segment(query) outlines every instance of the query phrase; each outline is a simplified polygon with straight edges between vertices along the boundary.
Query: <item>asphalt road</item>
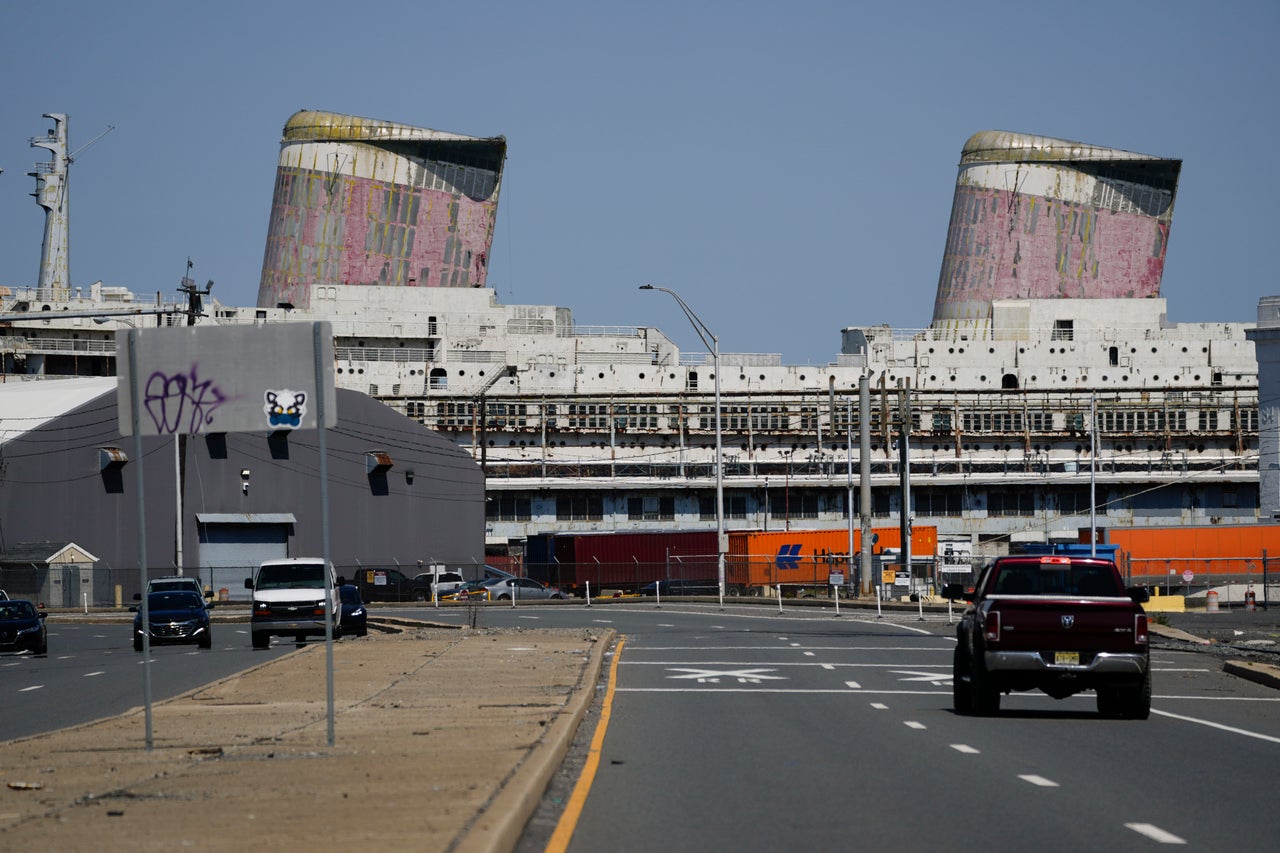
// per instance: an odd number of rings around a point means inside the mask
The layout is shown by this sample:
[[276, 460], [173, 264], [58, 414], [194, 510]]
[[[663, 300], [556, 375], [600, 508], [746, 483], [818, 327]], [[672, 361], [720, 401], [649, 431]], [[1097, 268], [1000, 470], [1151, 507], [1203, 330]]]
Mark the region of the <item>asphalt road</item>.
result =
[[[1148, 722], [1099, 719], [1091, 695], [1056, 701], [1037, 693], [1006, 697], [999, 718], [960, 717], [950, 710], [951, 629], [939, 615], [920, 622], [911, 612], [878, 619], [869, 611], [800, 610], [783, 616], [766, 606], [606, 604], [588, 608], [577, 605], [488, 606], [479, 610], [480, 625], [533, 627], [610, 626], [626, 638], [618, 657], [618, 686], [597, 772], [568, 848], [572, 851], [853, 849], [900, 850], [973, 848], [1058, 850], [1125, 849], [1176, 843], [1241, 851], [1274, 849], [1271, 790], [1280, 753], [1280, 692], [1223, 673], [1221, 658], [1191, 650], [1156, 648], [1154, 712]], [[0, 656], [0, 740], [82, 722], [142, 704], [140, 656], [130, 649], [127, 625], [54, 625], [49, 657]], [[292, 643], [253, 653], [244, 625], [216, 624], [214, 650], [161, 646], [153, 651], [153, 694], [159, 700], [289, 651]], [[461, 624], [469, 618], [467, 608], [394, 609], [395, 615]], [[542, 849], [550, 830], [531, 824], [519, 849]], [[563, 805], [563, 786], [546, 805], [556, 815]]]
[[1090, 695], [1056, 701], [1036, 692], [1005, 697], [1001, 717], [960, 717], [951, 711], [951, 628], [937, 620], [922, 624], [907, 614], [883, 621], [856, 611], [780, 617], [765, 608], [606, 605], [592, 608], [486, 608], [483, 624], [530, 625], [608, 624], [627, 638], [619, 657], [618, 684], [598, 770], [568, 850], [927, 850], [965, 848], [1062, 850], [1121, 849], [1184, 843], [1205, 849], [1274, 850], [1272, 781], [1280, 750], [1280, 693], [1223, 673], [1220, 659], [1195, 652], [1155, 649], [1155, 697], [1150, 721], [1102, 720]]
[[[26, 653], [0, 655], [0, 741], [85, 723], [144, 705], [143, 656], [132, 648], [131, 621], [97, 624], [68, 623], [55, 617], [48, 622], [49, 654], [41, 658]], [[268, 651], [252, 651], [246, 624], [213, 624], [213, 648], [199, 651], [194, 645], [152, 646], [151, 673], [153, 703], [178, 694], [293, 650], [293, 643], [274, 644]]]

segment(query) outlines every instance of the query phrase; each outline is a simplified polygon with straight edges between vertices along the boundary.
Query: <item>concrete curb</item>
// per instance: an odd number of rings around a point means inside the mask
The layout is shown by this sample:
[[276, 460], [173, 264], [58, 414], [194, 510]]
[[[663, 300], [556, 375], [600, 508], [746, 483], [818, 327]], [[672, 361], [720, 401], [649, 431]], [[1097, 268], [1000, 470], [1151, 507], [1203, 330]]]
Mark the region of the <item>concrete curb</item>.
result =
[[1235, 660], [1225, 661], [1223, 667], [1224, 672], [1252, 681], [1261, 685], [1275, 689], [1280, 689], [1280, 667], [1256, 662]]
[[541, 743], [503, 782], [500, 789], [451, 848], [455, 853], [484, 853], [513, 850], [538, 806], [552, 778], [562, 764], [578, 728], [595, 698], [594, 686], [600, 678], [606, 653], [613, 648], [617, 637], [617, 632], [611, 629], [593, 647], [590, 661], [584, 671], [578, 688], [572, 694], [564, 712], [558, 715], [544, 734]]

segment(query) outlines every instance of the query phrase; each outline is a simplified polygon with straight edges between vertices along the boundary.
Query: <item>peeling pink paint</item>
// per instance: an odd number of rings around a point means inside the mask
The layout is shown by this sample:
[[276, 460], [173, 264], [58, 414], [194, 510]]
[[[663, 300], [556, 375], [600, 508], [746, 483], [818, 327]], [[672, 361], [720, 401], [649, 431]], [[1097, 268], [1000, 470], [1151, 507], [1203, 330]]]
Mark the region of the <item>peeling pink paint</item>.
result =
[[[353, 285], [484, 287], [496, 216], [497, 198], [478, 200], [444, 191], [281, 167], [278, 171], [258, 299], [260, 307], [288, 303], [302, 309], [309, 306], [311, 289], [316, 286]], [[328, 187], [337, 189], [331, 197]]]
[[935, 319], [973, 319], [987, 316], [992, 299], [1097, 298], [1141, 298], [1159, 295], [1167, 244], [1169, 224], [1141, 214], [1105, 210], [1043, 197], [977, 187], [957, 186], [934, 312]]

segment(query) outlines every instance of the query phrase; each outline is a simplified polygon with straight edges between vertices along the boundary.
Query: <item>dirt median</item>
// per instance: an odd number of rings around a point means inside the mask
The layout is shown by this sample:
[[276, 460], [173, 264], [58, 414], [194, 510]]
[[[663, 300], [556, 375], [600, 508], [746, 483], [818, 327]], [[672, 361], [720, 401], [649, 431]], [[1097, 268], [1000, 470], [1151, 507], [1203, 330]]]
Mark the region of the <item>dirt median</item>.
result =
[[0, 743], [0, 847], [69, 850], [240, 850], [250, 845], [277, 850], [325, 849], [360, 843], [381, 850], [508, 850], [513, 846], [589, 705], [613, 632], [593, 629], [465, 629], [429, 627], [343, 640], [334, 647], [335, 746], [328, 747], [324, 644], [313, 644], [255, 668], [153, 706], [153, 750], [146, 751], [144, 710], [44, 735]]

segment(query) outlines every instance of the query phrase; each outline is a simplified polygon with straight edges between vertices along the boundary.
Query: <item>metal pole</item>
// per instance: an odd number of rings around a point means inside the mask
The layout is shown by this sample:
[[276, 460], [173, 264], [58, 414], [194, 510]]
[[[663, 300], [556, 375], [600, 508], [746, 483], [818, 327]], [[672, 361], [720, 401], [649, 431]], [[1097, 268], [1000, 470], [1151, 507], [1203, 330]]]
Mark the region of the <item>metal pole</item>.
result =
[[152, 752], [153, 746], [152, 696], [150, 660], [151, 649], [149, 625], [149, 606], [146, 575], [147, 559], [143, 465], [143, 450], [141, 430], [141, 406], [138, 388], [137, 343], [138, 330], [130, 329], [126, 335], [130, 389], [130, 402], [137, 480], [137, 502], [139, 553], [139, 574], [141, 594], [141, 620], [143, 628], [143, 676], [145, 715], [145, 749]]
[[325, 568], [324, 582], [326, 593], [325, 620], [327, 727], [327, 742], [330, 747], [335, 745], [334, 682], [333, 648], [334, 640], [334, 611], [337, 606], [338, 597], [331, 578], [329, 512], [325, 394], [324, 376], [321, 358], [323, 339], [321, 333], [321, 324], [315, 323], [313, 327], [313, 351], [318, 441], [321, 515], [322, 557]]
[[859, 381], [860, 454], [859, 465], [860, 487], [861, 565], [861, 592], [865, 595], [874, 592], [878, 592], [876, 586], [872, 582], [872, 531], [871, 527], [872, 509], [870, 462], [870, 405], [869, 376], [864, 374]]
[[1096, 394], [1091, 395], [1090, 424], [1090, 539], [1091, 548], [1090, 557], [1096, 557], [1096, 472], [1097, 438]]
[[642, 284], [638, 289], [660, 291], [672, 296], [691, 323], [703, 344], [711, 352], [714, 372], [716, 509], [717, 523], [717, 556], [719, 604], [723, 610], [726, 588], [725, 553], [726, 549], [724, 515], [723, 484], [722, 423], [720, 364], [718, 338], [678, 294], [670, 288]]
[[854, 497], [852, 451], [852, 396], [847, 401], [847, 432], [846, 439], [847, 461], [847, 504], [848, 526], [847, 575], [846, 582], [852, 588], [856, 585], [854, 570], [854, 547], [855, 543], [854, 522]]

